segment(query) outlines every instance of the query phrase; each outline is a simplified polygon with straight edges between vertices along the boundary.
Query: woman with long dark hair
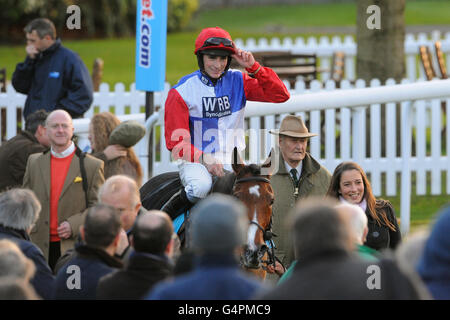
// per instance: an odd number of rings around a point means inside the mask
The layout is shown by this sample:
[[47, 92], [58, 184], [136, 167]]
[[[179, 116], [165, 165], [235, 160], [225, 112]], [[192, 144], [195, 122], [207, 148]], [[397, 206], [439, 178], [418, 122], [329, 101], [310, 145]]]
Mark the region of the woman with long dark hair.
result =
[[401, 241], [401, 235], [393, 207], [389, 201], [381, 199], [377, 199], [374, 197], [370, 183], [363, 169], [356, 162], [343, 162], [337, 166], [333, 174], [327, 194], [328, 197], [336, 198], [341, 202], [346, 202], [360, 206], [366, 213], [368, 220], [368, 226], [369, 230], [365, 245], [377, 250], [389, 248], [394, 249]]

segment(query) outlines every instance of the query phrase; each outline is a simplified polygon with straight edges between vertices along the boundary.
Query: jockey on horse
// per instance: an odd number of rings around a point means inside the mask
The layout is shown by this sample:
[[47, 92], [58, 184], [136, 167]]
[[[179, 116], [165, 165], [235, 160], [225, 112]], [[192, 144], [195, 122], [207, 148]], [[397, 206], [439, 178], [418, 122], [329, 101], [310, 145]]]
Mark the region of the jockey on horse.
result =
[[[165, 106], [165, 132], [166, 146], [172, 153], [173, 159], [180, 159], [178, 167], [182, 186], [180, 191], [174, 194], [161, 210], [165, 211], [174, 219], [184, 210], [206, 196], [212, 187], [213, 177], [220, 177], [224, 175], [224, 168], [230, 171], [232, 154], [234, 147], [241, 151], [245, 149], [244, 123], [244, 112], [246, 101], [275, 102], [279, 103], [288, 100], [290, 96], [288, 90], [273, 70], [262, 66], [254, 58], [252, 53], [237, 48], [228, 32], [218, 27], [202, 29], [195, 42], [195, 48], [199, 69], [183, 78], [169, 91]], [[246, 72], [228, 69], [233, 58]]]

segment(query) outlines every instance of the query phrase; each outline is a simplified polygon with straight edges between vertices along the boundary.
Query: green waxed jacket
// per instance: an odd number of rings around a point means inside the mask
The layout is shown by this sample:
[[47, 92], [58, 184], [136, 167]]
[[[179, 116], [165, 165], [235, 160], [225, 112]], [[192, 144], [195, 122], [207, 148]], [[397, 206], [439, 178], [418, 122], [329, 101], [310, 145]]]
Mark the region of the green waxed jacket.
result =
[[324, 197], [328, 189], [331, 179], [331, 175], [329, 171], [321, 165], [307, 152], [303, 160], [301, 176], [299, 182], [298, 196], [295, 196], [295, 191], [291, 175], [287, 172], [281, 152], [279, 152], [279, 167], [278, 172], [271, 177], [271, 184], [274, 191], [273, 218], [273, 231], [278, 236], [274, 238], [276, 249], [276, 255], [287, 268], [294, 259], [293, 249], [291, 243], [290, 229], [287, 225], [287, 219], [290, 212], [296, 202], [311, 196]]

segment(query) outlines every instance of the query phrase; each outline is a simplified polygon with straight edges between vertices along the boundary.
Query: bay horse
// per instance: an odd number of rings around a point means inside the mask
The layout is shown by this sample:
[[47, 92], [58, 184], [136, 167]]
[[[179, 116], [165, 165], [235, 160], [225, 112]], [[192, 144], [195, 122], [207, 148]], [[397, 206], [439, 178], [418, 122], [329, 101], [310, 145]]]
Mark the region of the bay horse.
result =
[[[244, 165], [236, 147], [233, 152], [232, 167], [234, 172], [227, 172], [223, 177], [217, 178], [210, 193], [218, 192], [234, 196], [246, 205], [249, 222], [246, 243], [242, 249], [242, 253], [240, 257], [240, 263], [243, 268], [261, 278], [265, 280], [267, 266], [272, 264], [275, 269], [275, 247], [272, 237], [277, 236], [272, 233], [272, 205], [274, 201], [274, 193], [270, 182], [272, 161], [270, 157], [262, 166], [254, 165]], [[142, 204], [147, 210], [156, 209], [161, 209], [174, 193], [182, 187], [178, 172], [168, 172], [153, 177], [142, 186], [140, 191]], [[182, 226], [178, 232], [180, 238], [184, 238]]]

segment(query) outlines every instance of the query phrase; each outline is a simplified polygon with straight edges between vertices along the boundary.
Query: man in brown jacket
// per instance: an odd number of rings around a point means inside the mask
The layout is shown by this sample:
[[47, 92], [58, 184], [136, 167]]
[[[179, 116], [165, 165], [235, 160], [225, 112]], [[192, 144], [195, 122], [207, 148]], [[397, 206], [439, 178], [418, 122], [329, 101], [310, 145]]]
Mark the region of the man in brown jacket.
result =
[[278, 154], [279, 158], [278, 162], [279, 166], [277, 173], [272, 176], [271, 181], [274, 192], [273, 217], [273, 231], [278, 237], [274, 238], [276, 249], [276, 255], [287, 269], [291, 263], [295, 258], [291, 239], [286, 225], [288, 214], [294, 206], [296, 202], [311, 196], [324, 196], [328, 189], [331, 178], [330, 172], [316, 161], [306, 150], [309, 138], [318, 135], [313, 133], [309, 133], [301, 117], [297, 116], [289, 115], [283, 119], [279, 130], [269, 131], [271, 133], [279, 136], [279, 150]]
[[49, 147], [49, 143], [45, 128], [45, 121], [48, 115], [48, 113], [44, 110], [39, 110], [27, 116], [25, 130], [23, 130], [14, 137], [2, 144], [0, 148], [0, 192], [10, 188], [23, 186], [22, 185], [27, 162], [29, 156], [34, 153], [44, 152]]
[[[52, 268], [61, 254], [73, 247], [79, 232], [79, 228], [82, 223], [82, 215], [85, 210], [97, 202], [97, 193], [100, 186], [104, 183], [103, 162], [88, 155], [83, 155], [71, 140], [74, 130], [71, 117], [65, 110], [56, 110], [49, 114], [46, 121], [46, 128], [51, 147], [49, 152], [34, 154], [29, 157], [23, 183], [24, 187], [33, 190], [40, 201], [42, 206], [42, 210], [39, 218], [31, 233], [31, 240], [40, 247]], [[85, 169], [85, 174], [80, 170], [82, 165]]]

